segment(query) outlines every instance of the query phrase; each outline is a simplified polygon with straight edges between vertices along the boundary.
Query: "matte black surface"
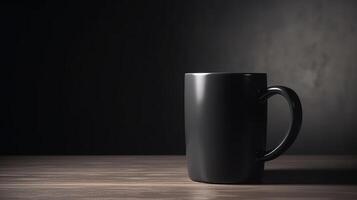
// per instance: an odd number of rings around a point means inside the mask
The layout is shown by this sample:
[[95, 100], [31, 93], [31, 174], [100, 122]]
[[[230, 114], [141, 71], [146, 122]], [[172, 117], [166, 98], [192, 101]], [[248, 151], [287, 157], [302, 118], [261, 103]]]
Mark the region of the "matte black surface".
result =
[[[258, 73], [187, 73], [185, 76], [185, 121], [186, 151], [189, 175], [192, 180], [211, 183], [241, 183], [258, 182], [261, 180], [264, 167], [263, 161], [271, 160], [277, 157], [287, 150], [295, 140], [301, 126], [302, 114], [300, 102], [296, 94], [291, 89], [280, 86], [276, 86], [267, 88], [267, 79], [266, 74]], [[275, 94], [281, 94], [286, 98], [290, 105], [293, 117], [293, 122], [283, 142], [275, 149], [266, 153], [267, 102], [263, 100]]]

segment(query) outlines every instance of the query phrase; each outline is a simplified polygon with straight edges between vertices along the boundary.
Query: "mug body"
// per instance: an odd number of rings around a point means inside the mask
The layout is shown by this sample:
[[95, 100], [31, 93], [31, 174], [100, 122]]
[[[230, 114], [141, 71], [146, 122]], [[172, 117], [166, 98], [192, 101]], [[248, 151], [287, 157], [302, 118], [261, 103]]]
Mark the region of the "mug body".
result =
[[189, 177], [195, 181], [211, 183], [255, 183], [260, 181], [264, 170], [264, 163], [256, 158], [265, 153], [266, 141], [267, 109], [267, 102], [258, 100], [267, 87], [267, 79], [266, 74], [262, 73], [185, 73], [185, 126], [186, 154]]

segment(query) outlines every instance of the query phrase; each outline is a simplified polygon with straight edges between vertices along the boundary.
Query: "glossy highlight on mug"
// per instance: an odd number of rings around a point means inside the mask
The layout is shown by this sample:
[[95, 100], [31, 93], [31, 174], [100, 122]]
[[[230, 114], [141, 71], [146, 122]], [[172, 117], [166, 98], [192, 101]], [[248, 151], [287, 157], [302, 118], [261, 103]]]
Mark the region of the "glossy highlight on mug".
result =
[[202, 101], [204, 96], [205, 90], [205, 86], [206, 80], [204, 76], [205, 75], [207, 74], [199, 74], [197, 78], [196, 77], [194, 85], [196, 97], [197, 103], [198, 105], [201, 104]]

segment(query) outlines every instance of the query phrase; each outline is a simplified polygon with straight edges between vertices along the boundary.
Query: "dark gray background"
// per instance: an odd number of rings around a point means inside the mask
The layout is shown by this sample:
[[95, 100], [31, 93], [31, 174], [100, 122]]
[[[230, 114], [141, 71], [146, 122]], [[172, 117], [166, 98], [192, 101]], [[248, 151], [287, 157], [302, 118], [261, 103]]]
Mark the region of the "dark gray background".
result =
[[[269, 85], [279, 84], [293, 88], [301, 97], [304, 113], [303, 131], [288, 153], [319, 154], [357, 154], [357, 106], [357, 89], [357, 1], [221, 1], [217, 0], [173, 1], [156, 1], [43, 1], [5, 4], [1, 6], [2, 71], [1, 76], [1, 132], [0, 149], [3, 154], [184, 154], [183, 101], [183, 76], [185, 72], [231, 71], [236, 72], [267, 72]], [[269, 147], [278, 143], [287, 127], [290, 119], [286, 101], [279, 97], [273, 97], [269, 102]]]

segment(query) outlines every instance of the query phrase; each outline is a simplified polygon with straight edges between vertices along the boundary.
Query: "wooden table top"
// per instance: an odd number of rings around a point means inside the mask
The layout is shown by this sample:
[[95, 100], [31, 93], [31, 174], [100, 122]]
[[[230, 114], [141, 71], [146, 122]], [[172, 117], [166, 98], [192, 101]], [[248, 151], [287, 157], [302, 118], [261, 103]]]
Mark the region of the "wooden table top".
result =
[[295, 199], [357, 199], [357, 156], [283, 156], [266, 164], [264, 183], [257, 185], [229, 185], [209, 184], [193, 182], [187, 176], [185, 156], [1, 156], [0, 161], [0, 199], [67, 199], [181, 199], [284, 199], [288, 198]]

